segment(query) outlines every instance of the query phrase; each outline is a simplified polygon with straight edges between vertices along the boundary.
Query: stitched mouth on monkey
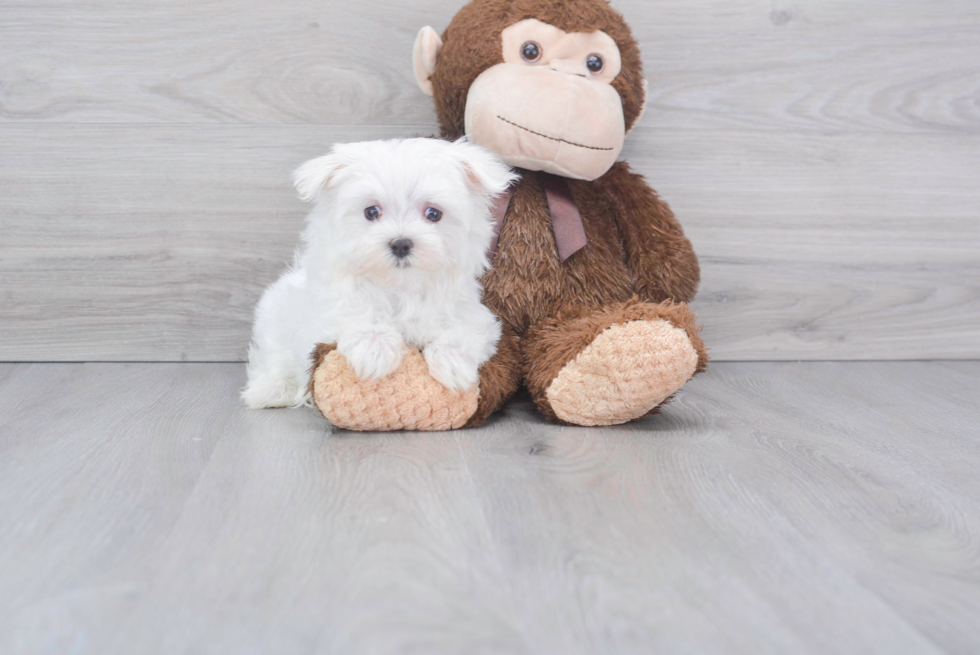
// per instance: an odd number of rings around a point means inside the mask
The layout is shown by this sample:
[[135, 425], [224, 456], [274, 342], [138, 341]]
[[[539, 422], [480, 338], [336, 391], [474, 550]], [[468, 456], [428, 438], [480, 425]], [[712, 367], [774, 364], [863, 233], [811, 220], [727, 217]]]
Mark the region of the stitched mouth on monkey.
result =
[[612, 151], [616, 148], [608, 147], [599, 147], [578, 143], [561, 138], [550, 136], [526, 127], [510, 120], [498, 114], [496, 118], [501, 121], [512, 126], [536, 136], [557, 142], [585, 149], [599, 151]]

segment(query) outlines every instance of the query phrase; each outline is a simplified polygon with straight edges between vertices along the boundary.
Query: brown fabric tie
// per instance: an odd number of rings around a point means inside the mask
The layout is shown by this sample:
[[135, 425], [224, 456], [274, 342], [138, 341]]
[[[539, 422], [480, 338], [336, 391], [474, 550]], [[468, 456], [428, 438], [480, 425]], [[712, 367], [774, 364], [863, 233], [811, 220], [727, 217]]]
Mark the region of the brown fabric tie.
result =
[[545, 191], [551, 216], [552, 226], [560, 260], [564, 262], [587, 244], [587, 240], [582, 219], [565, 178], [538, 171], [537, 176], [539, 182]]
[[[580, 213], [575, 203], [568, 185], [564, 178], [538, 171], [537, 176], [539, 183], [545, 192], [558, 252], [562, 263], [588, 243]], [[513, 196], [512, 188], [494, 200], [491, 210], [491, 214], [494, 221], [494, 235], [488, 250], [488, 259], [493, 260], [506, 214]]]

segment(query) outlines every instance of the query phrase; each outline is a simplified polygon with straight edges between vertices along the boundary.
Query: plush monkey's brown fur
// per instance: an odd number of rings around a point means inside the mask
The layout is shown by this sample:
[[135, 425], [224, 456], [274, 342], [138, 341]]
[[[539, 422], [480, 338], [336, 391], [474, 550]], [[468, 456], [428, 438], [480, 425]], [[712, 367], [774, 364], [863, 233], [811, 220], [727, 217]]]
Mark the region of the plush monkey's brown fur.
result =
[[[550, 418], [555, 418], [544, 392], [563, 366], [585, 348], [598, 333], [613, 324], [637, 320], [663, 319], [686, 331], [698, 355], [698, 373], [706, 368], [707, 356], [693, 313], [684, 303], [693, 298], [699, 282], [699, 267], [691, 245], [667, 205], [622, 161], [596, 182], [567, 180], [581, 215], [589, 244], [564, 262], [559, 259], [545, 194], [533, 173], [522, 172], [502, 228], [492, 268], [484, 277], [484, 301], [521, 340], [524, 381], [541, 411]], [[500, 369], [514, 360], [510, 347], [486, 364], [481, 373], [480, 408], [469, 424], [475, 425], [500, 406], [514, 390], [500, 388], [495, 379], [513, 379], [499, 374]], [[483, 374], [493, 370], [493, 377]]]
[[631, 172], [626, 163], [617, 163], [606, 175], [594, 182], [567, 180], [581, 215], [588, 242], [587, 246], [563, 263], [558, 257], [546, 197], [534, 174], [525, 172], [517, 186], [500, 235], [492, 270], [484, 277], [484, 302], [520, 335], [535, 322], [555, 315], [565, 307], [580, 305], [598, 307], [611, 302], [623, 302], [635, 295], [647, 302], [658, 303], [668, 299], [685, 302], [693, 298], [699, 281], [699, 267], [691, 246], [669, 209], [644, 182], [642, 177]]
[[[588, 245], [563, 263], [558, 257], [546, 197], [533, 173], [523, 172], [504, 222], [491, 271], [484, 277], [484, 301], [516, 336], [522, 340], [520, 373], [544, 415], [555, 418], [544, 392], [563, 366], [581, 352], [600, 331], [613, 324], [643, 318], [664, 318], [687, 332], [698, 354], [698, 372], [705, 368], [708, 358], [692, 312], [683, 303], [693, 299], [699, 283], [699, 266], [692, 247], [669, 208], [642, 179], [621, 161], [595, 182], [567, 180], [585, 225]], [[622, 56], [622, 71], [612, 84], [622, 99], [627, 128], [631, 128], [641, 113], [645, 94], [639, 49], [622, 17], [604, 0], [475, 0], [460, 9], [443, 35], [444, 45], [432, 78], [436, 111], [444, 137], [453, 138], [463, 135], [465, 104], [470, 85], [482, 71], [502, 62], [500, 31], [521, 20], [535, 18], [568, 32], [602, 30], [615, 40]], [[481, 371], [481, 405], [469, 424], [476, 425], [513, 393], [518, 362], [509, 343]]]
[[466, 5], [457, 13], [442, 36], [444, 45], [431, 80], [433, 85], [436, 110], [443, 136], [454, 140], [464, 134], [464, 113], [468, 90], [477, 76], [492, 66], [503, 62], [500, 33], [507, 27], [524, 19], [534, 18], [568, 32], [582, 32], [605, 31], [616, 43], [621, 53], [622, 69], [612, 85], [621, 95], [627, 131], [631, 128], [642, 112], [644, 96], [642, 65], [639, 49], [621, 15], [604, 0], [477, 0]]
[[483, 365], [480, 370], [480, 394], [477, 410], [467, 423], [467, 427], [480, 424], [494, 411], [502, 406], [506, 400], [518, 390], [522, 379], [523, 367], [520, 340], [509, 326], [505, 324], [500, 342], [498, 344], [496, 355]]

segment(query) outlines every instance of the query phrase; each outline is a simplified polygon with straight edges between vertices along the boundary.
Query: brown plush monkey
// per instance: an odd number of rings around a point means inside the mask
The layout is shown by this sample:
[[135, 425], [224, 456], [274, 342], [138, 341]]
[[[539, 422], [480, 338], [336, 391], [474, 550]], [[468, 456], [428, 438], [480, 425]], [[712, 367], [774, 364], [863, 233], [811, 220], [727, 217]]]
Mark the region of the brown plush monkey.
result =
[[311, 386], [315, 403], [335, 425], [357, 429], [445, 429], [481, 423], [524, 383], [541, 412], [551, 419], [579, 425], [621, 424], [654, 411], [708, 363], [693, 313], [686, 306], [700, 283], [697, 258], [669, 208], [626, 163], [616, 162], [626, 135], [643, 113], [646, 93], [638, 47], [622, 17], [604, 0], [473, 0], [459, 11], [441, 38], [429, 26], [420, 30], [412, 62], [420, 88], [433, 97], [443, 137], [455, 139], [463, 135], [495, 151], [522, 173], [522, 179], [498, 205], [499, 233], [491, 270], [484, 278], [484, 302], [505, 324], [497, 355], [482, 367], [479, 388], [460, 395], [434, 391], [424, 367], [412, 358], [388, 381], [360, 382], [350, 376], [341, 355], [326, 347], [316, 353]]

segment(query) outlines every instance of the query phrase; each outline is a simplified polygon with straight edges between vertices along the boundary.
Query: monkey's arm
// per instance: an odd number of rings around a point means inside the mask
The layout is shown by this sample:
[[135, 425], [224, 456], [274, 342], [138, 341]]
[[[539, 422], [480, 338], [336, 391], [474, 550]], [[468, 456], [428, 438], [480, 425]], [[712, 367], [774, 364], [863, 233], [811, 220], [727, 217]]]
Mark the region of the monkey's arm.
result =
[[641, 175], [632, 172], [626, 163], [618, 162], [602, 177], [594, 182], [614, 209], [614, 220], [619, 230], [625, 253], [626, 265], [635, 278], [636, 293], [643, 300], [658, 303], [666, 299], [688, 302], [695, 296], [700, 280], [699, 265], [691, 245], [667, 204], [661, 200]]

